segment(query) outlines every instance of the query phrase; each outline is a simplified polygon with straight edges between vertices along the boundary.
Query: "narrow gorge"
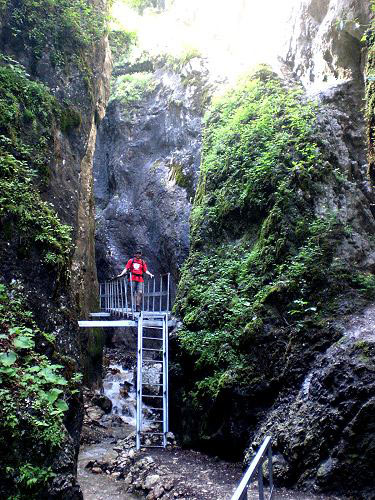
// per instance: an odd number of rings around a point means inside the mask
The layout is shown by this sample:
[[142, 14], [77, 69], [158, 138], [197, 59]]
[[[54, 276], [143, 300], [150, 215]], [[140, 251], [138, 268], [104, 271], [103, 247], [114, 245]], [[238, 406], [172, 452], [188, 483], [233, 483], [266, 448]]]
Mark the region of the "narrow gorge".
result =
[[[276, 498], [302, 500], [375, 499], [373, 468], [375, 460], [375, 327], [375, 207], [374, 182], [375, 2], [366, 0], [294, 0], [256, 5], [246, 1], [125, 0], [0, 0], [0, 499], [83, 499], [230, 499], [246, 467], [267, 435], [271, 435]], [[136, 448], [134, 430], [136, 414], [137, 328], [79, 328], [78, 322], [100, 310], [99, 283], [116, 277], [140, 248], [149, 270], [156, 277], [170, 273], [174, 300], [172, 315], [176, 325], [169, 333], [169, 431], [166, 449]], [[156, 358], [143, 374], [144, 386], [160, 386], [161, 369]], [[144, 408], [145, 423], [151, 430], [157, 411], [149, 405]], [[259, 497], [253, 487], [248, 498]]]

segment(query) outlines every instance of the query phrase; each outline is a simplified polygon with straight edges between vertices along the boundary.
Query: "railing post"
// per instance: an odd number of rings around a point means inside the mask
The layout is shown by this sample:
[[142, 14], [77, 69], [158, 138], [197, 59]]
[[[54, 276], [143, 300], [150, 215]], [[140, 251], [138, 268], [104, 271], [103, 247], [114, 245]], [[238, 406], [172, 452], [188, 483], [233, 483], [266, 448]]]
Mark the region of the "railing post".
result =
[[263, 476], [263, 467], [262, 469], [263, 462], [263, 458], [260, 463], [258, 465], [258, 488], [259, 500], [264, 500], [264, 495]]
[[268, 449], [268, 470], [269, 480], [270, 496], [270, 500], [273, 498], [273, 476], [272, 449], [271, 444], [270, 442]]
[[156, 280], [154, 277], [153, 288], [153, 308], [152, 310], [154, 313], [155, 309], [155, 301], [156, 285]]
[[125, 287], [125, 303], [127, 316], [127, 318], [129, 313], [128, 300], [128, 283], [125, 277], [124, 281]]

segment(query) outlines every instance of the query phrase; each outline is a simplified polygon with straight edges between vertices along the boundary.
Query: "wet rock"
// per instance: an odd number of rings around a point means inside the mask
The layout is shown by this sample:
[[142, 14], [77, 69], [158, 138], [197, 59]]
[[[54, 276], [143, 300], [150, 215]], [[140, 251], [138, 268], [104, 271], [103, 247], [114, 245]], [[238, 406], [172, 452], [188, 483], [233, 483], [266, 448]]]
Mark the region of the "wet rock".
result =
[[[263, 436], [272, 434], [274, 443], [274, 475], [279, 484], [291, 484], [296, 480], [299, 487], [313, 486], [320, 491], [336, 491], [343, 495], [350, 493], [360, 500], [370, 498], [368, 491], [375, 491], [375, 481], [371, 471], [375, 456], [375, 439], [373, 419], [375, 408], [375, 382], [374, 378], [375, 332], [373, 328], [375, 321], [375, 307], [371, 306], [360, 314], [354, 315], [344, 325], [345, 336], [332, 346], [316, 360], [312, 370], [307, 376], [299, 391], [283, 401], [278, 401], [271, 410], [266, 420], [257, 433], [256, 444], [260, 443]], [[256, 449], [253, 445], [251, 453]]]
[[110, 413], [112, 409], [112, 403], [110, 399], [106, 396], [102, 394], [98, 395], [96, 395], [92, 398], [91, 402], [95, 405], [102, 409], [106, 415], [107, 414]]

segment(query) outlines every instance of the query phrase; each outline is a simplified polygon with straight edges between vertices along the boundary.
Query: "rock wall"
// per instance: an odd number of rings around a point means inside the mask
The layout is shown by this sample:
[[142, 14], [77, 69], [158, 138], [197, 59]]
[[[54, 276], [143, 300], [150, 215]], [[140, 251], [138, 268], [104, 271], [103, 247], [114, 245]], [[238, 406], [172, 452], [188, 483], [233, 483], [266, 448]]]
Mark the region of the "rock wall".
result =
[[[22, 493], [37, 494], [43, 498], [83, 498], [75, 477], [82, 413], [82, 402], [78, 386], [72, 393], [76, 371], [86, 371], [86, 381], [95, 382], [100, 374], [101, 340], [79, 333], [77, 321], [97, 305], [97, 282], [94, 252], [94, 213], [92, 165], [97, 125], [103, 116], [109, 92], [110, 54], [105, 32], [106, 2], [88, 0], [85, 11], [77, 3], [21, 2], [8, 0], [0, 4], [1, 98], [2, 108], [0, 157], [2, 172], [0, 183], [2, 198], [1, 212], [0, 263], [1, 285], [7, 292], [0, 298], [14, 297], [13, 305], [7, 310], [1, 309], [3, 333], [8, 337], [13, 331], [26, 332], [36, 338], [35, 352], [17, 351], [16, 369], [24, 376], [34, 362], [34, 378], [43, 384], [41, 367], [52, 366], [51, 370], [60, 370], [67, 386], [61, 392], [58, 384], [55, 400], [43, 400], [43, 390], [34, 400], [35, 422], [31, 418], [22, 393], [14, 392], [14, 403], [24, 416], [10, 432], [3, 417], [2, 438], [11, 432], [12, 447], [2, 457], [0, 494]], [[54, 404], [60, 391], [67, 402], [60, 402], [62, 414], [56, 411], [56, 426], [63, 417], [64, 425], [54, 437], [51, 423], [51, 436], [37, 437], [38, 413], [44, 405]], [[63, 385], [63, 379], [50, 376], [44, 383], [45, 391], [52, 390], [54, 381]], [[7, 337], [0, 348], [5, 353], [19, 344]], [[11, 192], [15, 185], [15, 205], [11, 205]], [[30, 473], [35, 480], [32, 486], [26, 486]], [[53, 408], [45, 409], [41, 412], [48, 416]], [[96, 354], [95, 367], [89, 357]], [[3, 410], [12, 413], [3, 401]], [[12, 384], [10, 372], [6, 383]], [[35, 432], [30, 443], [29, 432]], [[23, 308], [16, 309], [19, 300]], [[22, 437], [18, 444], [17, 431]], [[7, 178], [7, 164], [11, 173]], [[34, 340], [27, 344], [30, 350]], [[31, 354], [28, 358], [21, 353]]]
[[[266, 433], [271, 433], [274, 441], [276, 482], [303, 488], [351, 494], [358, 498], [372, 498], [374, 486], [369, 465], [374, 459], [373, 425], [368, 413], [374, 402], [373, 363], [372, 305], [374, 300], [374, 197], [367, 174], [365, 120], [363, 111], [365, 53], [359, 41], [369, 24], [369, 6], [367, 2], [329, 2], [305, 1], [298, 8], [293, 22], [294, 30], [286, 55], [286, 76], [279, 94], [273, 76], [261, 70], [249, 86], [236, 89], [212, 109], [207, 123], [201, 176], [192, 214], [191, 252], [183, 270], [177, 305], [184, 323], [177, 336], [172, 381], [174, 424], [182, 439], [209, 448], [235, 453], [249, 440], [248, 460]], [[311, 153], [297, 145], [304, 122], [314, 124], [303, 140]], [[289, 90], [298, 88], [300, 81], [305, 88], [301, 102], [290, 100]], [[302, 109], [312, 95], [317, 102], [312, 115]], [[269, 102], [273, 102], [273, 119], [268, 122]], [[333, 215], [335, 228], [324, 226]], [[295, 105], [295, 121], [287, 117]]]
[[189, 216], [199, 170], [201, 139], [201, 121], [209, 91], [207, 72], [201, 59], [197, 57], [173, 67], [172, 62], [162, 59], [158, 61], [145, 60], [116, 68], [112, 95], [106, 117], [100, 126], [94, 163], [95, 175], [95, 192], [97, 211], [97, 266], [100, 279], [106, 279], [118, 273], [133, 254], [136, 247], [140, 245], [151, 272], [155, 274], [170, 272], [177, 277], [181, 265], [187, 255], [189, 246]]
[[345, 81], [353, 80], [363, 87], [363, 74], [366, 58], [363, 44], [361, 40], [364, 33], [368, 26], [370, 15], [370, 3], [366, 0], [302, 0], [294, 9], [291, 20], [292, 35], [286, 45], [286, 53], [282, 55], [295, 74], [307, 88], [312, 87], [320, 89]]

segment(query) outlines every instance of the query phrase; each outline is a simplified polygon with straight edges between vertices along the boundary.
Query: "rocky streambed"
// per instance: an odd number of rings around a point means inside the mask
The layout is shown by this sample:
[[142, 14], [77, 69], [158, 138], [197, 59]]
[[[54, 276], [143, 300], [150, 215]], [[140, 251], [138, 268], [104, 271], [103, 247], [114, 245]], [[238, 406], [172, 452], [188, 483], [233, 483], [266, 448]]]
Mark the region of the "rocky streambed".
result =
[[[209, 500], [230, 499], [243, 474], [242, 464], [225, 461], [218, 457], [210, 456], [196, 450], [187, 450], [179, 447], [172, 432], [168, 434], [168, 445], [166, 449], [150, 448], [135, 451], [135, 417], [134, 354], [124, 353], [114, 348], [106, 352], [106, 373], [103, 382], [103, 393], [85, 391], [85, 413], [81, 449], [78, 462], [78, 478], [85, 500], [135, 499], [141, 497], [151, 500], [161, 499]], [[336, 500], [338, 497], [326, 497], [282, 489], [278, 489], [277, 498], [295, 500], [314, 500], [325, 499]], [[248, 498], [256, 498], [257, 488], [253, 485]], [[151, 378], [156, 370], [154, 366], [150, 374]]]

